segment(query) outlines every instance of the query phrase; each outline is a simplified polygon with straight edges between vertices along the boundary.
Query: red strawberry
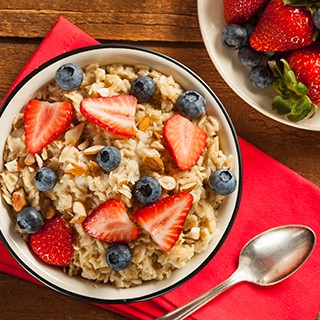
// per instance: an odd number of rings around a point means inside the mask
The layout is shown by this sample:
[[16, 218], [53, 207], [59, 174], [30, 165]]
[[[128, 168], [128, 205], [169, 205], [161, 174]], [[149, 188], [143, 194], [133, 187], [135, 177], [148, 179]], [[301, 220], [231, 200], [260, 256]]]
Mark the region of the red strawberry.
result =
[[320, 106], [320, 46], [317, 42], [316, 44], [310, 46], [293, 52], [290, 54], [287, 60], [292, 70], [295, 74], [298, 81], [303, 83], [307, 87], [308, 91], [308, 95], [313, 103]]
[[136, 239], [142, 231], [129, 219], [124, 205], [121, 200], [108, 200], [101, 204], [95, 209], [92, 212], [84, 221], [82, 224], [83, 225], [83, 229], [93, 237], [102, 241], [115, 242], [128, 242]]
[[229, 24], [237, 24], [241, 25], [250, 20], [260, 11], [262, 10], [265, 5], [269, 0], [224, 0], [224, 15], [225, 21]]
[[93, 98], [86, 98], [82, 100], [80, 108], [81, 113], [88, 119], [102, 128], [108, 130], [114, 134], [131, 137], [135, 136], [135, 123], [134, 119], [137, 105], [137, 98], [131, 95], [122, 94], [117, 96]]
[[312, 16], [308, 8], [302, 7], [285, 5], [283, 0], [271, 0], [267, 6], [261, 18], [255, 28], [250, 40], [251, 47], [258, 51], [271, 52], [280, 52], [293, 50], [304, 47], [312, 43], [313, 41], [314, 26]]
[[73, 110], [71, 105], [66, 102], [59, 102], [51, 103], [44, 101], [34, 100], [30, 100], [24, 111], [25, 139], [26, 147], [29, 152], [33, 154], [39, 152], [67, 129], [72, 121], [73, 115]]
[[188, 193], [182, 193], [169, 196], [150, 205], [138, 209], [133, 215], [134, 219], [150, 234], [155, 243], [163, 250], [167, 252], [174, 246], [179, 237], [193, 201], [193, 196]]
[[168, 145], [170, 151], [178, 167], [182, 170], [188, 170], [194, 165], [195, 165], [202, 153], [206, 145], [207, 135], [204, 131], [194, 124], [189, 120], [179, 114], [175, 114], [169, 118], [166, 122], [164, 126], [164, 137]]
[[57, 217], [52, 220], [46, 222], [40, 230], [30, 235], [29, 242], [32, 249], [37, 256], [46, 263], [51, 265], [64, 266], [69, 263], [73, 256], [73, 239], [71, 233], [69, 224], [64, 220], [60, 217]]
[[272, 105], [277, 111], [280, 114], [289, 114], [288, 119], [296, 122], [308, 117], [314, 115], [320, 105], [320, 47], [318, 43], [315, 43], [310, 46], [292, 52], [288, 57], [287, 62], [285, 59], [281, 59], [283, 67], [281, 70], [276, 62], [268, 62], [271, 68], [277, 77], [273, 85], [276, 89], [277, 95], [273, 100]]

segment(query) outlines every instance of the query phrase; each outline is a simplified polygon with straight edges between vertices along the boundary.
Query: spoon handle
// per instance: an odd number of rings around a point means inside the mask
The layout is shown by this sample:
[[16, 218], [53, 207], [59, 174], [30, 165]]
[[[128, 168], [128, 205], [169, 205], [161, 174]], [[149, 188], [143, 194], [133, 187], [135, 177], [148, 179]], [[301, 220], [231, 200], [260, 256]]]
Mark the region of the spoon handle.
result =
[[245, 280], [238, 268], [230, 277], [220, 284], [197, 298], [191, 301], [183, 306], [172, 311], [163, 316], [156, 319], [157, 320], [177, 320], [184, 319], [195, 311], [220, 294], [228, 289], [232, 286], [240, 282]]

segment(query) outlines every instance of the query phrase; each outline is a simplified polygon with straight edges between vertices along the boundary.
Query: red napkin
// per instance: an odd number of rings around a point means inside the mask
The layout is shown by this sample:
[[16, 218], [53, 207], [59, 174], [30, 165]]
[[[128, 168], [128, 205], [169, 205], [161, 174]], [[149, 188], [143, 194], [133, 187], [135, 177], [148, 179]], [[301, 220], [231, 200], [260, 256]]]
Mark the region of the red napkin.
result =
[[[188, 302], [229, 277], [236, 268], [239, 253], [246, 242], [259, 233], [273, 227], [288, 224], [303, 224], [309, 226], [319, 235], [320, 229], [319, 209], [320, 197], [320, 189], [305, 179], [240, 138], [244, 174], [243, 183], [243, 194], [240, 208], [234, 225], [227, 239], [221, 249], [208, 265], [198, 274], [188, 282], [171, 292], [155, 299], [148, 301], [123, 305], [98, 305], [132, 319], [143, 320], [153, 319]], [[242, 283], [232, 288], [193, 314], [189, 319], [201, 319], [232, 320], [236, 318], [251, 320], [262, 319], [266, 320], [285, 319], [291, 320], [314, 319], [320, 307], [320, 269], [317, 264], [320, 259], [319, 245], [317, 245], [312, 255], [305, 265], [292, 276], [281, 283], [270, 287], [260, 287], [247, 283]], [[77, 48], [99, 43], [61, 16], [20, 74], [10, 90], [25, 76], [35, 68], [49, 59], [61, 53]], [[19, 266], [6, 250], [0, 243], [0, 271], [8, 273], [34, 282], [39, 283]], [[64, 38], [60, 36], [63, 29]]]

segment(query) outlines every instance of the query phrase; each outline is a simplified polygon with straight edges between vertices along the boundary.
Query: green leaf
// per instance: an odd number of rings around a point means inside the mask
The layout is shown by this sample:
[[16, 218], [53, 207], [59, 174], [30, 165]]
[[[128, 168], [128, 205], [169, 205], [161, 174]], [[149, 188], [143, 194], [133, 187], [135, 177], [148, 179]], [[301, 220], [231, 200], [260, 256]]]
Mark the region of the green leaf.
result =
[[292, 89], [292, 91], [293, 91], [299, 96], [309, 95], [308, 94], [309, 92], [307, 88], [303, 83], [300, 82], [296, 84], [295, 85]]
[[284, 58], [279, 61], [282, 63], [283, 68], [282, 71], [275, 61], [269, 62], [269, 66], [277, 78], [273, 83], [273, 87], [277, 95], [273, 98], [272, 103], [272, 107], [276, 110], [278, 114], [287, 115], [288, 119], [295, 122], [299, 121], [307, 117], [311, 117], [318, 111], [318, 107], [314, 105], [308, 96], [308, 89], [302, 82], [298, 82], [294, 73], [291, 69], [289, 64]]
[[274, 97], [272, 101], [272, 107], [276, 110], [278, 114], [283, 115], [290, 113], [291, 113], [292, 105], [293, 100], [292, 102], [290, 99], [286, 100], [282, 98], [282, 97], [278, 95], [279, 96]]
[[293, 122], [298, 122], [302, 120], [303, 120], [304, 117], [300, 115], [288, 115], [287, 119], [288, 117], [288, 121], [289, 120]]
[[300, 6], [310, 7], [311, 6], [320, 6], [320, 1], [318, 0], [283, 0], [283, 2], [285, 5]]
[[304, 97], [296, 101], [293, 105], [291, 110], [291, 114], [294, 115], [299, 115], [307, 113], [308, 114], [311, 110], [312, 103], [308, 96], [304, 96]]

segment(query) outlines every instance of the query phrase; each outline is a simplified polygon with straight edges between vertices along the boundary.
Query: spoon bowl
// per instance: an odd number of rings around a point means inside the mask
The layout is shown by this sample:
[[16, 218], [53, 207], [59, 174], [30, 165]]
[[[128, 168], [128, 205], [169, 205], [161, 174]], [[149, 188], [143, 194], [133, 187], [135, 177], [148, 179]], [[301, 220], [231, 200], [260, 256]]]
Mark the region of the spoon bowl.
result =
[[310, 228], [302, 226], [292, 225], [274, 228], [260, 234], [248, 242], [242, 250], [240, 254], [239, 263], [239, 267], [246, 276], [245, 280], [259, 285], [266, 286], [275, 284], [287, 278], [299, 268], [309, 257], [315, 245], [315, 234]]
[[245, 281], [264, 286], [274, 285], [287, 278], [300, 268], [304, 264], [311, 254], [314, 248], [316, 241], [316, 237], [314, 231], [308, 227], [300, 225], [287, 225], [270, 229], [258, 235], [249, 241], [244, 247], [240, 253], [239, 260], [239, 265], [236, 271], [225, 281], [211, 290], [185, 305], [157, 319], [160, 320], [176, 320], [183, 319], [220, 294], [232, 286], [240, 282]]

